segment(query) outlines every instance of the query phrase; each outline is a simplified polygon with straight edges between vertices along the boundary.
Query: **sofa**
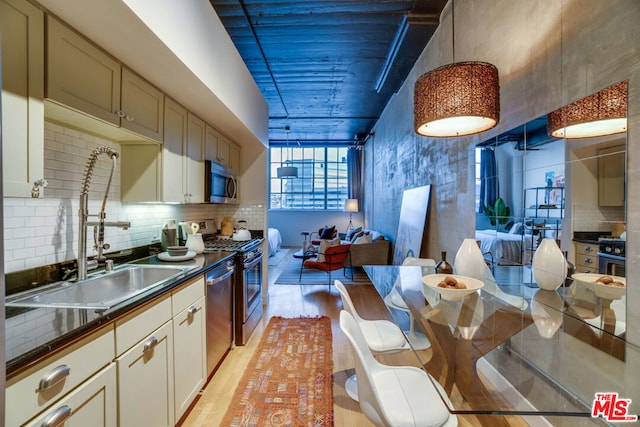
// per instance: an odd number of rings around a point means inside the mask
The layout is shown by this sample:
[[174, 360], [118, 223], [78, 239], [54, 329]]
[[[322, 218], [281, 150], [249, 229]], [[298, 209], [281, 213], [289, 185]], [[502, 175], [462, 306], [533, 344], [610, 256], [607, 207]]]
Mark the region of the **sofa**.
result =
[[350, 260], [350, 265], [354, 267], [360, 267], [364, 265], [385, 265], [389, 264], [389, 256], [390, 242], [382, 233], [369, 229], [363, 229], [360, 227], [351, 230], [343, 235], [340, 235], [341, 243], [351, 243]]

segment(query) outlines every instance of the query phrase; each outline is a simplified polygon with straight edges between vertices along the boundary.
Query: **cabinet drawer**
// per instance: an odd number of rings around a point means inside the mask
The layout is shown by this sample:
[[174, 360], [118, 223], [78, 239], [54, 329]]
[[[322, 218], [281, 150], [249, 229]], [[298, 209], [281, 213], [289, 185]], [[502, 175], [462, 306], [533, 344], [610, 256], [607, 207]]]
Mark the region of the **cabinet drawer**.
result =
[[175, 316], [184, 310], [190, 305], [200, 298], [204, 296], [204, 276], [201, 276], [186, 283], [172, 293], [172, 310], [173, 316]]
[[598, 266], [596, 265], [591, 265], [587, 266], [583, 265], [577, 265], [576, 263], [576, 272], [579, 273], [598, 273]]
[[171, 319], [171, 298], [167, 295], [151, 306], [145, 306], [125, 316], [124, 318], [116, 320], [115, 338], [116, 348], [116, 355], [120, 355], [129, 349], [160, 326]]
[[576, 254], [576, 260], [575, 264], [577, 265], [584, 266], [590, 268], [594, 268], [597, 272], [598, 266], [598, 258], [597, 254], [593, 253], [595, 254], [587, 254], [589, 255], [581, 254]]
[[591, 254], [595, 255], [598, 251], [598, 245], [596, 244], [584, 243], [575, 243], [575, 247], [577, 255], [578, 254], [591, 255]]
[[12, 410], [6, 411], [6, 426], [21, 425], [30, 418], [37, 414], [112, 361], [115, 356], [114, 345], [114, 333], [113, 328], [105, 328], [59, 352], [30, 369], [7, 380], [6, 397], [6, 407]]
[[39, 427], [43, 425], [56, 425], [51, 422], [52, 417], [60, 416], [66, 412], [70, 415], [64, 421], [64, 427], [86, 426], [99, 427], [117, 427], [116, 386], [116, 366], [112, 362], [110, 365], [91, 378], [24, 427]]

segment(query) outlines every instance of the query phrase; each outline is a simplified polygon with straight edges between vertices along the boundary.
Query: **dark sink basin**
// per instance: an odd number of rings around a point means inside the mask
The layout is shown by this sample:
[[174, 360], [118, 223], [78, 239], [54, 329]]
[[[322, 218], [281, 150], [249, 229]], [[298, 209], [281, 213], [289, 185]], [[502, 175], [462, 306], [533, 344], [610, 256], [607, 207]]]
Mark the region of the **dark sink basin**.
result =
[[26, 293], [18, 294], [8, 297], [6, 301], [6, 306], [29, 307], [44, 307], [77, 308], [104, 310], [108, 309], [149, 289], [168, 283], [194, 267], [165, 266], [149, 265], [135, 265], [127, 264], [112, 272], [101, 274], [79, 282], [59, 282], [40, 290], [37, 289]]

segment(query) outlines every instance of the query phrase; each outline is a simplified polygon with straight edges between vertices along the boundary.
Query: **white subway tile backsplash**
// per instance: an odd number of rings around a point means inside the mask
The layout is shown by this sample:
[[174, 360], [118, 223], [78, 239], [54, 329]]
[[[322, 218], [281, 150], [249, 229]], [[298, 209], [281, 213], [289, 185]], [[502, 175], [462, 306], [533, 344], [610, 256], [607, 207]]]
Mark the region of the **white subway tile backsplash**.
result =
[[[44, 198], [37, 199], [23, 198], [4, 198], [4, 207], [5, 271], [8, 273], [74, 259], [77, 255], [78, 216], [80, 185], [83, 179], [87, 161], [93, 149], [102, 145], [111, 146], [120, 151], [116, 143], [51, 122], [45, 122], [45, 142], [44, 157], [45, 177], [49, 183], [44, 192]], [[110, 252], [149, 244], [158, 237], [158, 230], [167, 220], [194, 221], [215, 218], [218, 226], [224, 216], [232, 217], [235, 222], [244, 218], [249, 229], [265, 229], [265, 208], [263, 204], [247, 205], [206, 205], [135, 204], [121, 205], [120, 200], [120, 173], [121, 161], [117, 160], [116, 175], [112, 181], [106, 208], [107, 221], [131, 221], [131, 227], [127, 230], [108, 228], [105, 233], [105, 239], [111, 246]], [[106, 156], [100, 156], [95, 165], [89, 191], [89, 214], [96, 214], [100, 209], [111, 166]], [[92, 232], [88, 232], [88, 256], [94, 255]]]

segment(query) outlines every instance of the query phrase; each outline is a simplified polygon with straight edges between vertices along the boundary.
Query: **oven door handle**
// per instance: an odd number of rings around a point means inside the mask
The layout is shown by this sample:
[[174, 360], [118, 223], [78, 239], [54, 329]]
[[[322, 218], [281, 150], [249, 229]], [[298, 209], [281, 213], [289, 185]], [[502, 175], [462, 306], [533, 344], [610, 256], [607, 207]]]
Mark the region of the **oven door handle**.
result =
[[260, 262], [261, 262], [263, 255], [261, 252], [260, 255], [256, 257], [251, 258], [251, 260], [245, 263], [244, 264], [244, 269], [249, 269], [251, 268]]
[[234, 269], [230, 269], [230, 270], [223, 274], [223, 275], [211, 278], [207, 277], [206, 284], [206, 286], [211, 286], [215, 285], [228, 278], [233, 274], [235, 270]]

